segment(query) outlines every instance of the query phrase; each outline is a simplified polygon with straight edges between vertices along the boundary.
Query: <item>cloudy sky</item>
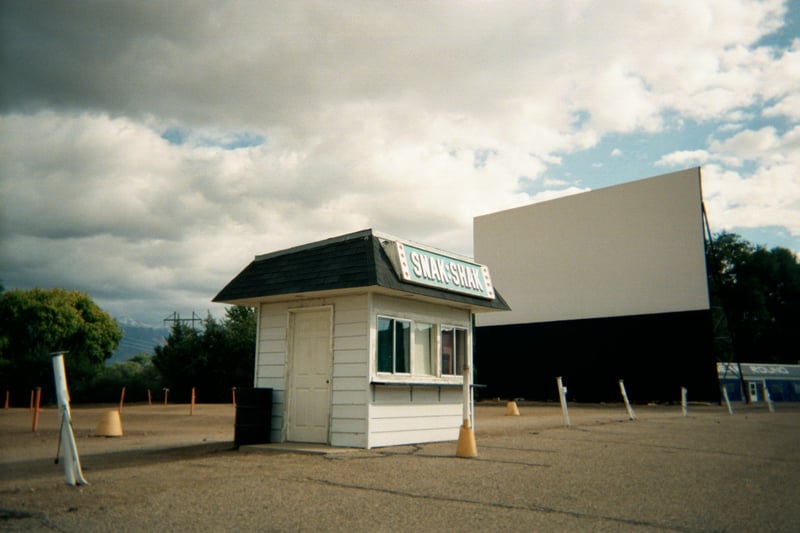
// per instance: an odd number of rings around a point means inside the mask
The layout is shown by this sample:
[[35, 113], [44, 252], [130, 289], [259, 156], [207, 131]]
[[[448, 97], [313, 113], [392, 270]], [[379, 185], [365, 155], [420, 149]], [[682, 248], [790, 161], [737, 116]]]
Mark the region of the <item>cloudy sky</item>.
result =
[[712, 231], [733, 230], [756, 244], [800, 249], [800, 2], [774, 0], [486, 1], [366, 2], [337, 1], [85, 2], [5, 1], [0, 6], [0, 279], [5, 288], [60, 287], [84, 291], [113, 316], [128, 316], [157, 325], [172, 312], [220, 315], [224, 308], [209, 301], [254, 255], [370, 227], [416, 241], [471, 256], [473, 216], [700, 165]]

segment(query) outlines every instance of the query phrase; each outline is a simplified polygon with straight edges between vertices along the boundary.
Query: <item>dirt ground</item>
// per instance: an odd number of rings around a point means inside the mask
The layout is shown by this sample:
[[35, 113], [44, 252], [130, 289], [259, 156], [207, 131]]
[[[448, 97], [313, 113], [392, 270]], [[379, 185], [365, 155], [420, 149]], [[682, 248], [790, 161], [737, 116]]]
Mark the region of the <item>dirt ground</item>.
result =
[[559, 404], [519, 404], [520, 417], [507, 416], [505, 403], [480, 403], [476, 409], [477, 458], [455, 458], [455, 442], [365, 450], [315, 449], [270, 446], [233, 448], [235, 407], [228, 405], [198, 405], [190, 417], [188, 405], [126, 405], [122, 414], [123, 437], [94, 437], [101, 415], [116, 406], [73, 407], [73, 423], [84, 475], [90, 485], [73, 487], [66, 484], [62, 465], [55, 464], [60, 416], [54, 408], [42, 410], [36, 434], [32, 430], [32, 412], [27, 409], [0, 409], [0, 531], [642, 531], [786, 531], [800, 531], [800, 404], [778, 404], [773, 414], [764, 405], [735, 405], [733, 416], [717, 405], [690, 405], [687, 417], [678, 406], [635, 406], [638, 420], [629, 420], [623, 405], [570, 405], [571, 427], [564, 427]]

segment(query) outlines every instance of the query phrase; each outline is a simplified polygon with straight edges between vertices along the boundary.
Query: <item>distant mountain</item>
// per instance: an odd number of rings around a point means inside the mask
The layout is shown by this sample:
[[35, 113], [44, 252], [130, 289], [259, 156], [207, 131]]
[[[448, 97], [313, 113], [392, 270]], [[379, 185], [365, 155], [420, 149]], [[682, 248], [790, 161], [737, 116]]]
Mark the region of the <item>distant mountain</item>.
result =
[[128, 326], [133, 327], [146, 328], [161, 329], [161, 326], [153, 326], [142, 322], [132, 317], [128, 316], [121, 316], [119, 317], [115, 317], [116, 322], [122, 326]]
[[159, 346], [164, 344], [166, 338], [169, 334], [169, 329], [162, 326], [154, 326], [145, 324], [130, 317], [120, 317], [116, 319], [120, 326], [123, 332], [123, 337], [117, 349], [106, 362], [107, 366], [114, 363], [126, 361], [135, 355], [144, 352], [153, 355], [155, 346]]

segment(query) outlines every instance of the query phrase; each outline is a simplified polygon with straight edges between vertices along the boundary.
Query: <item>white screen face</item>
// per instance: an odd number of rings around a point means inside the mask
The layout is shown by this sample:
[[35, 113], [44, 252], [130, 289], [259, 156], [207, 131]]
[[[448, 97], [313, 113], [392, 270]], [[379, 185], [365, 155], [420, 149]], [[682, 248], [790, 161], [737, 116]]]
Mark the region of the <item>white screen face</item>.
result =
[[478, 325], [515, 324], [709, 309], [704, 249], [700, 168], [695, 168], [478, 217], [474, 220], [475, 261], [488, 265], [496, 288], [509, 304], [512, 311], [477, 315]]

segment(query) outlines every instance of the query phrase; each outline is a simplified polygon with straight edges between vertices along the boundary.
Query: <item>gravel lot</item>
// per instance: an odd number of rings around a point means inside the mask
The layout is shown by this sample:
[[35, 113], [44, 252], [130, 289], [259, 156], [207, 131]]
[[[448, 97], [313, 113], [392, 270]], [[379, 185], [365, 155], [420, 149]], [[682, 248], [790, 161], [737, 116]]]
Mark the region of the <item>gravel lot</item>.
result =
[[629, 421], [623, 405], [571, 405], [571, 427], [564, 428], [558, 404], [519, 404], [521, 417], [507, 417], [504, 403], [480, 403], [476, 409], [477, 459], [455, 458], [455, 442], [365, 450], [309, 450], [269, 446], [232, 449], [235, 409], [230, 405], [198, 405], [191, 417], [188, 405], [129, 405], [122, 412], [123, 437], [110, 438], [93, 436], [100, 416], [115, 406], [73, 407], [74, 427], [87, 487], [66, 486], [62, 465], [54, 465], [59, 417], [55, 409], [42, 410], [37, 434], [32, 432], [32, 413], [27, 409], [0, 409], [0, 531], [656, 531], [709, 532], [800, 531], [800, 404], [778, 404], [773, 414], [763, 405], [734, 405], [735, 415], [717, 405], [690, 405], [687, 418], [678, 406], [636, 406], [637, 421]]

